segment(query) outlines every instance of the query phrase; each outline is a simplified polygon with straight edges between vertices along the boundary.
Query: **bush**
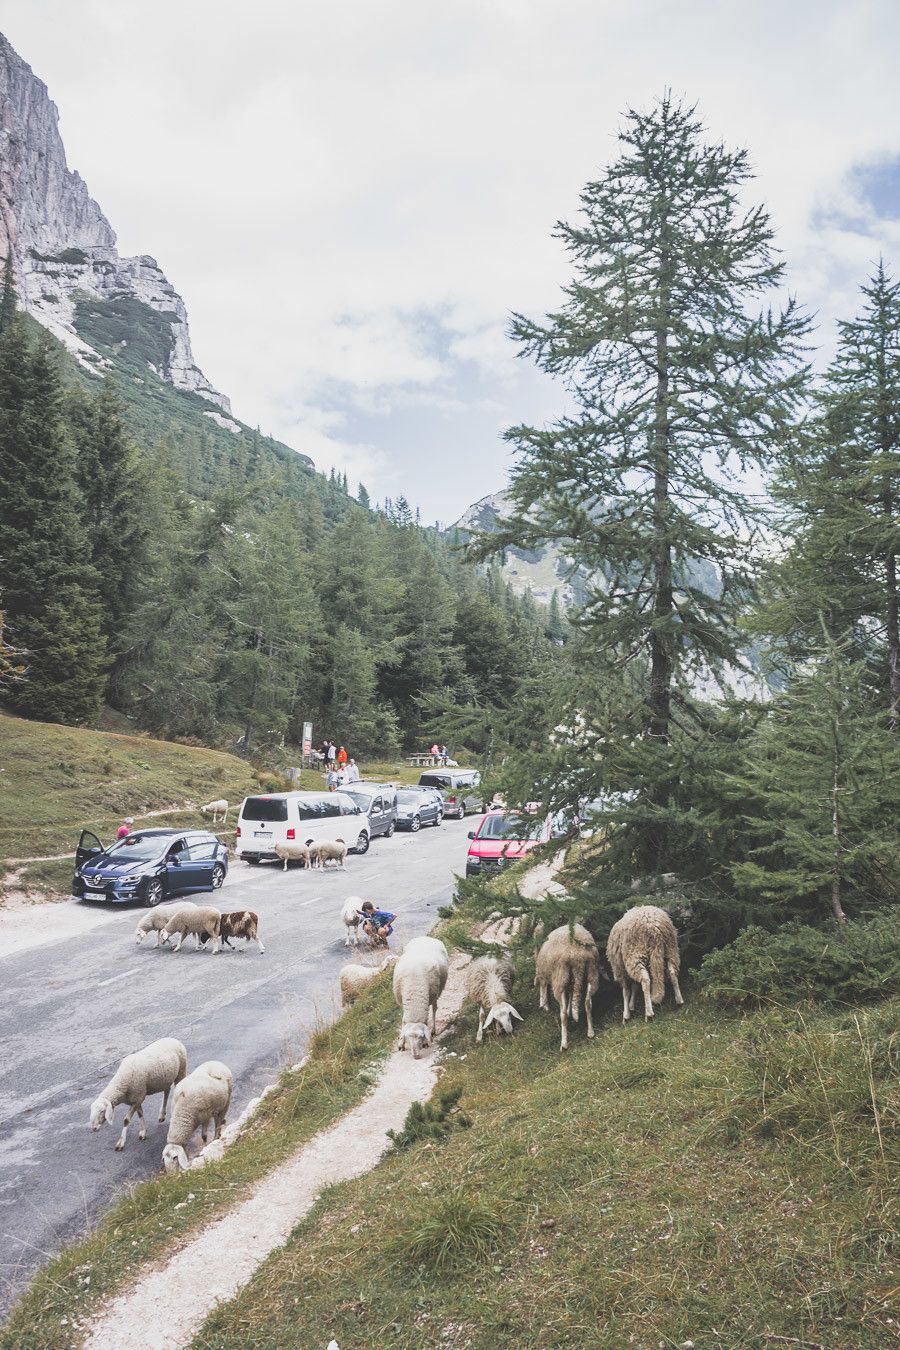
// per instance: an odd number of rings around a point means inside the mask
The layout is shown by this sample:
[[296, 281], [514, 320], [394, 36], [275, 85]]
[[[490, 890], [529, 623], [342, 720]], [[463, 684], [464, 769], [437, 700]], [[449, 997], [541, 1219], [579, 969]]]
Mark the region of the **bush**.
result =
[[754, 926], [746, 928], [733, 943], [704, 957], [698, 979], [706, 997], [718, 1006], [792, 1005], [802, 1000], [832, 1004], [856, 1004], [872, 1001], [900, 991], [900, 910], [893, 908], [867, 921], [853, 921], [839, 928], [823, 929], [793, 924], [771, 933]]
[[488, 1260], [498, 1245], [508, 1224], [508, 1216], [486, 1203], [474, 1193], [460, 1188], [454, 1188], [432, 1202], [417, 1205], [417, 1218], [403, 1230], [396, 1243], [397, 1252], [407, 1260], [425, 1265], [438, 1274]]
[[424, 1139], [440, 1141], [447, 1138], [454, 1127], [468, 1128], [471, 1123], [468, 1118], [459, 1112], [458, 1103], [462, 1093], [462, 1087], [458, 1085], [439, 1092], [437, 1104], [415, 1102], [410, 1106], [402, 1131], [388, 1131], [388, 1136], [397, 1150], [403, 1150]]

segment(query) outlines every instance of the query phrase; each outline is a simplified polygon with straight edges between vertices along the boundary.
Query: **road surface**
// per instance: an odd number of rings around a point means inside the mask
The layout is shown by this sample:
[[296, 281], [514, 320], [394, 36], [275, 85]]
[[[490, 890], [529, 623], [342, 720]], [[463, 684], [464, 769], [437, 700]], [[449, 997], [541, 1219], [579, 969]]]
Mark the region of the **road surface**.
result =
[[124, 1109], [118, 1108], [115, 1125], [93, 1134], [88, 1127], [89, 1105], [112, 1075], [122, 1056], [159, 1037], [173, 1034], [186, 1043], [190, 1067], [210, 1058], [225, 1060], [235, 1075], [231, 1118], [286, 1066], [300, 1059], [315, 1027], [333, 1019], [339, 1004], [337, 973], [347, 957], [339, 911], [348, 894], [369, 898], [399, 913], [392, 947], [431, 929], [439, 906], [451, 900], [454, 874], [464, 870], [467, 827], [449, 821], [439, 828], [374, 841], [367, 855], [347, 858], [347, 870], [310, 871], [235, 863], [217, 903], [224, 909], [251, 908], [258, 912], [265, 955], [253, 948], [212, 955], [185, 947], [180, 953], [134, 945], [133, 934], [141, 907], [111, 910], [108, 919], [73, 937], [0, 958], [0, 1318], [40, 1264], [93, 1225], [126, 1184], [159, 1172], [167, 1125], [157, 1123], [159, 1098], [147, 1103], [147, 1141], [139, 1144], [133, 1120], [124, 1152], [113, 1151]]

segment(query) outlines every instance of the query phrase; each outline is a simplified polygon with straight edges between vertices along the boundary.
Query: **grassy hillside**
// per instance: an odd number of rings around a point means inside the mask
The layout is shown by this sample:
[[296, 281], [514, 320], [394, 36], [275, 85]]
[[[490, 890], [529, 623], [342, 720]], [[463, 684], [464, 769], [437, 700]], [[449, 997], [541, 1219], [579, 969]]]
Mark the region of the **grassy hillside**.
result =
[[[4, 859], [41, 856], [74, 850], [81, 828], [91, 828], [106, 843], [125, 814], [133, 815], [138, 823], [150, 812], [223, 797], [234, 803], [255, 788], [249, 764], [227, 753], [141, 737], [30, 721], [0, 714], [0, 868]], [[198, 823], [205, 818], [189, 811], [158, 823]]]

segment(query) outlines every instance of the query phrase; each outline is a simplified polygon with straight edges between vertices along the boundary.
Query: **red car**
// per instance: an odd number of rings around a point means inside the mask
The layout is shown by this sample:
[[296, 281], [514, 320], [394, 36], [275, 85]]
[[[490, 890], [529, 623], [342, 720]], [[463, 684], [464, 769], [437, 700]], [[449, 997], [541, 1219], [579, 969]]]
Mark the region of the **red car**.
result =
[[548, 841], [551, 836], [551, 818], [534, 816], [519, 812], [503, 810], [493, 810], [483, 817], [477, 829], [469, 832], [470, 844], [466, 865], [466, 876], [485, 875], [496, 871], [519, 860], [537, 846]]

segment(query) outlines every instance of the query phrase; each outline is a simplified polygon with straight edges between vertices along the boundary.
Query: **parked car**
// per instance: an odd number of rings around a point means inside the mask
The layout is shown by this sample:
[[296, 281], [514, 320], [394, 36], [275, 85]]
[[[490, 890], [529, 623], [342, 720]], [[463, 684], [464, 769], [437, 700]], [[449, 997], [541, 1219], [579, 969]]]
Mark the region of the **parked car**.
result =
[[149, 829], [131, 833], [108, 848], [89, 830], [82, 831], [76, 851], [76, 866], [72, 884], [72, 894], [75, 899], [124, 903], [137, 900], [150, 908], [173, 896], [220, 889], [228, 871], [228, 851], [216, 835], [207, 831], [174, 831], [170, 829]]
[[469, 833], [470, 844], [466, 864], [466, 877], [492, 873], [519, 860], [534, 848], [550, 840], [552, 827], [551, 817], [504, 810], [494, 810], [485, 815], [477, 828]]
[[403, 830], [407, 829], [416, 832], [424, 825], [430, 824], [436, 827], [440, 825], [443, 817], [441, 802], [437, 796], [429, 792], [423, 792], [414, 787], [401, 787], [397, 792], [397, 808], [396, 827]]
[[477, 770], [442, 767], [438, 769], [427, 770], [420, 775], [419, 786], [436, 788], [441, 792], [444, 803], [444, 815], [462, 820], [467, 813], [480, 812], [484, 810], [483, 796], [480, 791], [481, 776]]
[[344, 840], [351, 852], [363, 854], [368, 850], [371, 832], [368, 818], [355, 801], [343, 791], [329, 792], [296, 791], [246, 797], [241, 806], [235, 833], [237, 856], [254, 865], [264, 859], [276, 859], [275, 845], [288, 843], [305, 844]]
[[351, 798], [366, 815], [369, 821], [371, 839], [381, 836], [389, 838], [393, 835], [397, 816], [397, 791], [392, 785], [358, 781], [341, 789], [341, 793]]

